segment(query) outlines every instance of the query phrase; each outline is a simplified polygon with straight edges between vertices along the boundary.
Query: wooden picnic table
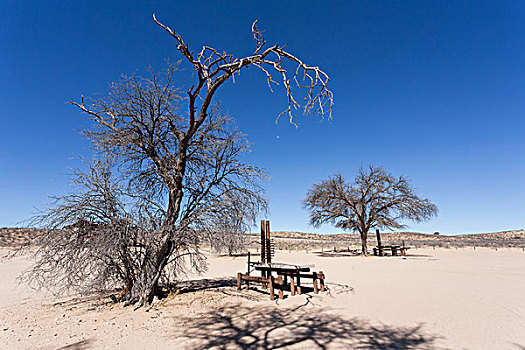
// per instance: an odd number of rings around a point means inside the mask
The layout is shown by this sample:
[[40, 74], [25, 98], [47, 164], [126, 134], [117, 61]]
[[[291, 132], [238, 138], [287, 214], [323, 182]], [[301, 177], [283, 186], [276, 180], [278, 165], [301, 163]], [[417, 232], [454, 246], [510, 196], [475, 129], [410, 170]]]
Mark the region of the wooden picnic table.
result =
[[[246, 281], [246, 289], [249, 289], [249, 282], [256, 282], [260, 283], [264, 289], [270, 288], [270, 299], [274, 300], [274, 288], [279, 289], [279, 298], [283, 300], [283, 296], [284, 287], [288, 285], [288, 278], [289, 276], [291, 295], [302, 294], [301, 282], [301, 278], [307, 279], [311, 279], [313, 284], [314, 293], [318, 293], [320, 289], [323, 293], [325, 290], [325, 274], [321, 271], [316, 272], [310, 270], [310, 266], [306, 266], [278, 263], [262, 264], [258, 262], [254, 262], [248, 261], [248, 271], [246, 274], [238, 273], [237, 280], [237, 289], [241, 291], [242, 281]], [[251, 267], [261, 272], [261, 276], [250, 276]], [[278, 275], [276, 278], [272, 274], [274, 272]]]
[[[239, 272], [237, 275], [237, 289], [241, 291], [243, 280], [246, 284], [246, 289], [249, 289], [249, 282], [261, 283], [262, 287], [266, 289], [269, 287], [270, 291], [270, 299], [274, 300], [274, 288], [279, 289], [279, 299], [284, 299], [284, 287], [288, 285], [288, 277], [290, 277], [290, 286], [291, 294], [295, 295], [296, 291], [301, 294], [300, 278], [312, 279], [314, 293], [318, 293], [319, 289], [318, 284], [319, 281], [321, 291], [325, 292], [325, 274], [321, 271], [312, 271], [309, 269], [315, 265], [304, 266], [282, 263], [272, 263], [272, 259], [274, 255], [274, 247], [270, 232], [269, 221], [265, 220], [261, 220], [261, 257], [259, 262], [252, 262], [250, 252], [248, 252], [247, 271], [245, 274]], [[255, 276], [249, 275], [253, 269], [261, 272], [261, 276]], [[276, 278], [272, 274], [274, 272], [278, 275]], [[296, 278], [296, 284], [293, 282]]]
[[321, 291], [325, 291], [324, 282], [324, 274], [322, 272], [314, 272], [310, 273], [310, 266], [293, 265], [278, 263], [272, 264], [254, 264], [255, 270], [261, 271], [262, 276], [268, 278], [271, 276], [274, 271], [282, 280], [283, 286], [288, 285], [288, 277], [290, 277], [290, 286], [291, 294], [295, 296], [296, 292], [301, 295], [301, 278], [312, 279], [315, 293], [318, 293], [318, 289], [317, 280], [319, 280], [321, 284]]
[[374, 255], [379, 256], [385, 256], [385, 250], [390, 250], [393, 257], [394, 256], [398, 256], [399, 252], [401, 256], [405, 256], [406, 254], [406, 250], [410, 249], [408, 247], [397, 245], [389, 245], [387, 246], [378, 246], [374, 248], [373, 247]]

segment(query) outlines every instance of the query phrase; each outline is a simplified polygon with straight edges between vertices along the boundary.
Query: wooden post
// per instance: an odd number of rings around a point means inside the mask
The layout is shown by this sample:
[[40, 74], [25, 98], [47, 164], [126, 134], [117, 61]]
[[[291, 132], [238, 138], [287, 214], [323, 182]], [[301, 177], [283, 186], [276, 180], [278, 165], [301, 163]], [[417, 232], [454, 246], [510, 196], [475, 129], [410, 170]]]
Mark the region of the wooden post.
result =
[[251, 255], [249, 251], [248, 254], [248, 261], [247, 266], [248, 264], [247, 269], [247, 274], [248, 276], [250, 275], [250, 271]]
[[313, 283], [314, 293], [317, 294], [318, 294], [319, 290], [318, 292], [317, 276], [317, 273], [315, 272], [313, 272]]
[[321, 292], [325, 292], [325, 285], [324, 281], [325, 277], [323, 272], [321, 271], [319, 272], [320, 286]]
[[238, 273], [237, 278], [237, 290], [241, 290], [242, 278], [242, 273]]
[[282, 275], [280, 275], [279, 278], [280, 282], [279, 287], [279, 299], [284, 299], [284, 289], [283, 291], [284, 284], [284, 280]]
[[[247, 268], [247, 272], [246, 276], [250, 276], [250, 272], [251, 258], [251, 254], [252, 253], [248, 252], [248, 257]], [[249, 282], [250, 281], [246, 280], [246, 285], [245, 289], [248, 290], [249, 290]]]
[[[261, 282], [261, 286], [263, 289], [267, 289], [267, 284], [265, 282]], [[262, 278], [266, 278], [266, 274], [264, 270], [261, 270], [261, 276]]]
[[269, 265], [271, 262], [271, 250], [270, 231], [270, 221], [267, 220], [265, 223], [266, 233], [266, 246], [267, 256], [266, 260]]
[[382, 246], [381, 241], [380, 233], [379, 229], [376, 229], [377, 244], [379, 248], [380, 247]]
[[265, 262], [266, 257], [265, 246], [266, 239], [265, 228], [265, 221], [263, 220], [261, 220], [261, 264], [264, 264]]
[[294, 296], [295, 294], [295, 284], [293, 276], [293, 274], [290, 279], [291, 295]]
[[300, 275], [298, 273], [297, 275], [297, 284], [296, 288], [297, 290], [297, 294], [300, 294], [298, 295], [302, 294], [301, 291], [300, 279]]
[[[261, 238], [261, 253], [260, 251], [261, 257], [261, 264], [265, 264], [266, 258], [266, 248], [265, 250], [266, 244], [265, 221], [265, 220], [261, 220], [261, 232], [260, 230]], [[265, 289], [267, 288], [267, 286], [265, 282], [261, 282], [261, 287]], [[265, 272], [263, 269], [261, 272], [261, 276], [263, 277], [267, 277]]]
[[270, 275], [269, 280], [270, 296], [270, 298], [273, 302], [274, 298], [274, 277]]

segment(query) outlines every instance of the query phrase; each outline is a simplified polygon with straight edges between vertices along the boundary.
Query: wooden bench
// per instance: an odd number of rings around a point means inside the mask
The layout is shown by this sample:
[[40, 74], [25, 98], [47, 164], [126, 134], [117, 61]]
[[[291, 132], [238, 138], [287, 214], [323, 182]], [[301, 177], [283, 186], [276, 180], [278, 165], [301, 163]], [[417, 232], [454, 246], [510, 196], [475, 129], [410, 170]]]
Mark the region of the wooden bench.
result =
[[397, 256], [401, 255], [402, 256], [406, 256], [406, 250], [411, 249], [408, 247], [401, 246], [395, 245], [397, 246], [378, 246], [373, 248], [374, 255], [377, 256], [386, 256], [386, 251], [388, 251], [389, 250], [392, 256]]
[[257, 276], [251, 276], [246, 274], [238, 273], [237, 278], [237, 290], [241, 290], [242, 286], [242, 280], [246, 281], [246, 289], [249, 289], [249, 281], [257, 282], [262, 283], [269, 286], [270, 300], [275, 300], [275, 288], [277, 288], [279, 292], [279, 299], [284, 299], [284, 286], [282, 277], [278, 277], [276, 278], [272, 276], [267, 277]]
[[[287, 278], [290, 277], [290, 288], [291, 294], [293, 297], [296, 293], [298, 294], [302, 294], [301, 283], [301, 278], [312, 279], [314, 293], [317, 294], [319, 293], [319, 288], [323, 293], [325, 290], [325, 277], [324, 272], [320, 271], [318, 272], [313, 272], [309, 274], [303, 273], [284, 273], [280, 276], [283, 276], [283, 281], [286, 286], [287, 284]], [[317, 281], [319, 281], [319, 287], [317, 282]], [[294, 281], [295, 278], [296, 284]]]

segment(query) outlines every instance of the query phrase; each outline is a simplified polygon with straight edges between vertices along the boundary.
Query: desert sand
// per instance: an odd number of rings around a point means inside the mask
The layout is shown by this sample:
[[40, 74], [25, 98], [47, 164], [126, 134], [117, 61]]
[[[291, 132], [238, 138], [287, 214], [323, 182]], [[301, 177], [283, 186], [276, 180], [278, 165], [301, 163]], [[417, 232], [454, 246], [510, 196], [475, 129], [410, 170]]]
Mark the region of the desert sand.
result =
[[[307, 290], [306, 294], [273, 301], [261, 290], [237, 291], [233, 278], [237, 272], [246, 271], [246, 257], [209, 256], [209, 270], [205, 276], [189, 276], [179, 293], [149, 307], [136, 310], [110, 303], [109, 298], [71, 296], [58, 298], [30, 290], [27, 286], [17, 284], [16, 276], [31, 263], [24, 256], [0, 263], [0, 344], [7, 349], [114, 349], [192, 349], [205, 348], [228, 349], [274, 349], [279, 348], [302, 349], [524, 349], [525, 343], [525, 253], [522, 248], [452, 248], [411, 249], [409, 257], [363, 257], [342, 253], [318, 253], [311, 251], [277, 251], [275, 261], [302, 264], [315, 264], [315, 270], [325, 271], [328, 292], [316, 294]], [[8, 248], [2, 248], [0, 253], [5, 254]]]

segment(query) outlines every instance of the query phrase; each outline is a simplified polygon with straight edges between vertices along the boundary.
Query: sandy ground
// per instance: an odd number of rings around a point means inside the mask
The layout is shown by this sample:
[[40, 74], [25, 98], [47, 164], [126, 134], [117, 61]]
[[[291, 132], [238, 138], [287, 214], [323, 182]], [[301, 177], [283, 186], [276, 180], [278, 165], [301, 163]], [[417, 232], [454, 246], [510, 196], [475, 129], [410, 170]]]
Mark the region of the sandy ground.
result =
[[329, 292], [288, 297], [284, 300], [270, 301], [267, 294], [254, 290], [238, 292], [232, 284], [232, 277], [246, 268], [246, 257], [209, 257], [210, 268], [203, 280], [190, 281], [195, 290], [170, 297], [160, 304], [135, 311], [97, 298], [62, 298], [58, 300], [46, 295], [36, 294], [23, 285], [17, 285], [15, 278], [30, 262], [22, 258], [0, 263], [0, 344], [0, 348], [15, 349], [104, 349], [120, 348], [125, 349], [191, 349], [204, 348], [227, 349], [340, 349], [525, 349], [525, 252], [521, 249], [438, 249], [412, 249], [410, 257], [361, 257], [300, 252], [278, 252], [275, 261], [302, 264], [315, 264], [315, 270], [325, 271]]

